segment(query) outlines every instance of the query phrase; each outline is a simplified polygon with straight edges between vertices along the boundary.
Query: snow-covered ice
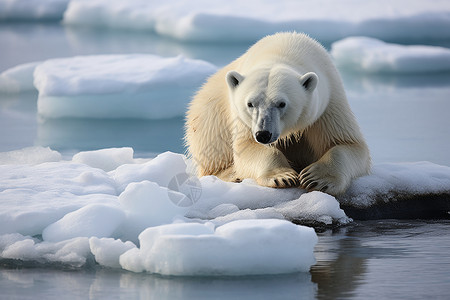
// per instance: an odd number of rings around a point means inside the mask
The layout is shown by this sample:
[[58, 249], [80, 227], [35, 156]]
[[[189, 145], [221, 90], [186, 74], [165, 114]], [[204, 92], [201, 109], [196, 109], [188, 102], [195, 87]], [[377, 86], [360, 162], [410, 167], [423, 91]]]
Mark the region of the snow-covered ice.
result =
[[445, 193], [450, 194], [450, 179], [449, 175], [450, 167], [423, 162], [398, 163], [380, 164], [373, 166], [371, 175], [358, 178], [353, 181], [346, 194], [346, 197], [342, 198], [341, 203], [351, 205], [362, 208], [366, 208], [376, 204], [376, 200], [387, 202], [394, 201], [401, 195], [436, 194]]
[[7, 70], [0, 74], [0, 92], [7, 93], [27, 92], [37, 89], [39, 93], [38, 100], [38, 114], [44, 118], [60, 118], [64, 117], [87, 118], [126, 118], [159, 119], [175, 117], [184, 115], [187, 105], [193, 93], [197, 90], [207, 77], [216, 71], [216, 67], [206, 61], [189, 59], [182, 56], [174, 57], [164, 57], [147, 54], [130, 54], [128, 55], [100, 55], [71, 57], [24, 64]]
[[333, 41], [352, 35], [363, 35], [385, 39], [421, 39], [446, 38], [450, 37], [449, 27], [450, 3], [445, 0], [434, 0], [431, 6], [427, 1], [383, 0], [374, 2], [353, 0], [335, 1], [328, 0], [310, 1], [283, 0], [274, 2], [254, 0], [245, 2], [236, 0], [218, 1], [197, 0], [182, 2], [176, 0], [156, 1], [135, 0], [126, 2], [122, 1], [98, 0], [92, 1], [72, 0], [64, 16], [64, 23], [70, 25], [95, 26], [155, 31], [159, 34], [182, 40], [209, 41], [254, 41], [265, 35], [279, 31], [294, 30], [307, 33], [321, 40]]
[[108, 55], [86, 56], [49, 60], [37, 66], [34, 72], [34, 85], [39, 90], [38, 105], [38, 114], [45, 118], [75, 117], [98, 118], [142, 118], [157, 119], [168, 118], [183, 115], [190, 98], [194, 92], [216, 69], [213, 65], [204, 61], [188, 59], [181, 56], [168, 58], [152, 55], [137, 54], [133, 55]]
[[402, 45], [387, 43], [373, 38], [363, 37], [349, 37], [332, 44], [331, 53], [338, 67], [362, 72], [373, 73], [402, 73], [435, 72], [450, 71], [450, 49], [442, 47], [418, 45], [410, 45], [406, 46]]
[[58, 20], [62, 19], [63, 14], [70, 0], [41, 0], [37, 1], [31, 0], [0, 0], [0, 21], [9, 20], [7, 21], [28, 20], [36, 20], [41, 21]]
[[[351, 220], [340, 207], [340, 203], [332, 196], [319, 192], [306, 193], [300, 189], [273, 189], [259, 186], [252, 180], [245, 180], [241, 183], [224, 182], [213, 176], [198, 178], [189, 175], [191, 162], [180, 154], [165, 152], [153, 159], [134, 159], [132, 148], [115, 148], [76, 153], [71, 160], [64, 160], [59, 153], [48, 148], [34, 147], [1, 154], [0, 177], [0, 259], [17, 259], [42, 263], [61, 263], [79, 267], [94, 259], [100, 265], [127, 269], [137, 272], [144, 271], [168, 275], [224, 275], [269, 274], [305, 271], [314, 263], [313, 252], [316, 236], [312, 229], [290, 223], [332, 225], [348, 224]], [[338, 199], [346, 205], [370, 208], [374, 195], [391, 195], [385, 201], [395, 201], [395, 193], [435, 194], [450, 193], [450, 168], [425, 162], [412, 164], [391, 164], [375, 165], [372, 174], [355, 180], [349, 190], [347, 198]], [[29, 154], [32, 159], [20, 161]]]
[[315, 261], [313, 251], [317, 238], [313, 228], [303, 227], [281, 220], [266, 220], [239, 220], [228, 223], [215, 229], [213, 224], [184, 224], [172, 224], [149, 228], [140, 234], [140, 249], [134, 248], [123, 254], [120, 258], [120, 263], [125, 269], [136, 272], [146, 271], [166, 275], [245, 275], [291, 273], [301, 271], [306, 272]]

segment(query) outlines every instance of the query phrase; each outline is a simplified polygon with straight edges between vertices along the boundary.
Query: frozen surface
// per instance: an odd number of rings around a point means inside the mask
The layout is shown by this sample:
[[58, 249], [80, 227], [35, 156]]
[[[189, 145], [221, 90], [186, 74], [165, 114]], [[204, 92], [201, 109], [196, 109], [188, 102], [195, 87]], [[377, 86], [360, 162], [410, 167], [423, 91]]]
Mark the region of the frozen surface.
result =
[[273, 2], [253, 0], [244, 2], [236, 0], [211, 2], [206, 0], [198, 0], [183, 2], [174, 0], [162, 1], [150, 1], [136, 0], [124, 2], [103, 0], [87, 1], [71, 1], [64, 15], [64, 22], [71, 25], [94, 26], [156, 31], [159, 34], [183, 40], [224, 41], [254, 41], [265, 35], [279, 31], [294, 30], [305, 32], [321, 40], [336, 40], [351, 35], [363, 35], [386, 39], [402, 39], [445, 38], [450, 36], [449, 28], [450, 3], [445, 0], [435, 0], [431, 6], [426, 1], [386, 0], [374, 2], [353, 0], [335, 1], [326, 0], [316, 1], [305, 1], [285, 0]]
[[152, 55], [137, 54], [133, 55], [108, 55], [86, 56], [49, 60], [37, 66], [34, 72], [34, 85], [39, 90], [38, 111], [39, 115], [45, 118], [77, 117], [96, 118], [142, 118], [157, 119], [168, 118], [183, 115], [187, 104], [193, 93], [216, 68], [212, 65], [204, 61], [188, 59], [181, 56], [168, 58]]
[[[318, 192], [305, 193], [300, 189], [274, 189], [258, 186], [251, 179], [240, 183], [228, 183], [210, 175], [199, 179], [188, 174], [190, 162], [182, 155], [168, 152], [151, 159], [135, 159], [131, 148], [116, 148], [77, 153], [72, 160], [62, 160], [60, 154], [47, 148], [35, 147], [1, 154], [0, 177], [0, 257], [30, 261], [58, 263], [81, 266], [93, 256], [99, 264], [109, 267], [120, 267], [137, 272], [145, 271], [169, 275], [230, 275], [282, 273], [307, 270], [313, 262], [312, 251], [315, 241], [313, 230], [289, 223], [293, 221], [302, 224], [345, 224], [351, 222], [334, 197]], [[355, 180], [343, 202], [348, 205], [370, 209], [374, 195], [448, 193], [450, 189], [450, 168], [425, 162], [420, 163], [375, 165], [373, 174]], [[386, 201], [395, 201], [395, 197], [386, 197]], [[29, 154], [31, 159], [20, 161]]]
[[13, 93], [30, 91], [36, 88], [39, 92], [38, 103], [38, 113], [41, 117], [48, 118], [77, 117], [82, 118], [125, 118], [158, 119], [170, 118], [184, 115], [187, 104], [193, 94], [206, 79], [210, 75], [216, 71], [216, 67], [206, 61], [189, 59], [181, 56], [167, 58], [159, 56], [146, 54], [131, 54], [127, 55], [110, 55], [80, 56], [68, 58], [52, 59], [46, 61], [23, 64], [7, 70], [0, 74], [0, 93]]
[[313, 228], [299, 226], [283, 220], [266, 220], [240, 220], [231, 222], [219, 227], [215, 231], [213, 224], [201, 224], [191, 223], [171, 224], [147, 229], [140, 234], [140, 249], [134, 248], [128, 251], [120, 257], [120, 264], [126, 269], [136, 272], [144, 271], [166, 275], [237, 275], [270, 274], [301, 272], [306, 272], [315, 261], [313, 253], [317, 238]]
[[435, 72], [450, 71], [450, 49], [441, 47], [433, 46], [414, 45], [406, 46], [395, 44], [386, 43], [380, 40], [366, 37], [351, 37], [339, 41], [332, 44], [331, 53], [339, 68], [355, 70], [360, 72], [375, 73], [404, 73]]
[[433, 164], [426, 162], [414, 162], [410, 163], [397, 163], [375, 165], [370, 176], [365, 176], [355, 179], [341, 202], [358, 207], [369, 207], [376, 204], [376, 200], [388, 202], [393, 201], [400, 195], [431, 194], [450, 193], [450, 167]]
[[67, 5], [70, 0], [41, 0], [37, 1], [31, 0], [0, 0], [0, 21], [4, 21], [6, 20], [10, 21], [25, 20], [57, 20], [61, 19], [63, 14], [67, 7]]

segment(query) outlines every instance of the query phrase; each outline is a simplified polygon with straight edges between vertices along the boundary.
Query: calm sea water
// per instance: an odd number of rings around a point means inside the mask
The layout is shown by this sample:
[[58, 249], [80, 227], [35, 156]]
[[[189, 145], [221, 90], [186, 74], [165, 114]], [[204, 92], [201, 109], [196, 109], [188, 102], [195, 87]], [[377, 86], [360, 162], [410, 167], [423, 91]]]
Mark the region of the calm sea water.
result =
[[[0, 299], [59, 298], [63, 295], [68, 298], [117, 299], [153, 298], [158, 299], [254, 299], [340, 299], [448, 299], [448, 288], [450, 284], [450, 221], [392, 220], [366, 222], [356, 222], [344, 228], [320, 233], [315, 253], [317, 260], [310, 273], [285, 275], [230, 278], [171, 278], [99, 268], [91, 262], [84, 269], [70, 270], [61, 266], [23, 265], [7, 261], [0, 262]], [[403, 76], [381, 75], [373, 76], [353, 74], [343, 71], [343, 76], [350, 102], [370, 146], [374, 163], [426, 160], [450, 166], [449, 112], [450, 108], [450, 74], [427, 74]], [[141, 120], [61, 120], [39, 121], [36, 116], [36, 93], [0, 96], [0, 151], [9, 151], [35, 145], [49, 146], [67, 156], [79, 151], [109, 147], [132, 146], [138, 157], [147, 157], [166, 151], [182, 152], [183, 118], [157, 121]], [[222, 67], [248, 48], [250, 44], [198, 44], [182, 43], [143, 32], [109, 31], [65, 28], [57, 24], [28, 24], [0, 24], [0, 72], [19, 64], [51, 58], [90, 54], [149, 53], [165, 56], [183, 55], [206, 60]], [[436, 41], [435, 44], [448, 45], [448, 41]]]

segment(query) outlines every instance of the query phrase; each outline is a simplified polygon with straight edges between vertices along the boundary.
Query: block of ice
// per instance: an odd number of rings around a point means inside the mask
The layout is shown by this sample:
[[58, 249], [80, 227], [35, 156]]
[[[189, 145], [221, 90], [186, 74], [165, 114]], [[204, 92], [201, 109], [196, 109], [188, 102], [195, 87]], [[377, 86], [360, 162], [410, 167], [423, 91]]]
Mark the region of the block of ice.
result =
[[62, 218], [56, 222], [51, 224], [44, 229], [42, 233], [42, 237], [44, 241], [57, 242], [79, 237], [97, 237], [101, 238], [105, 237], [109, 237], [115, 232], [125, 219], [125, 214], [118, 204], [116, 205], [94, 204], [89, 204], [73, 212], [67, 214]]
[[41, 117], [48, 118], [76, 117], [81, 118], [136, 118], [161, 119], [184, 115], [187, 105], [193, 92], [204, 82], [205, 78], [215, 71], [216, 67], [204, 61], [188, 59], [181, 56], [168, 58], [152, 55], [108, 55], [86, 56], [49, 60], [37, 66], [34, 73], [34, 85], [39, 90], [38, 105], [38, 112]]
[[351, 37], [336, 42], [332, 44], [331, 53], [339, 68], [345, 68], [362, 72], [373, 73], [402, 73], [433, 72], [450, 71], [450, 49], [436, 46], [413, 45], [407, 46], [388, 43], [373, 38], [363, 37]]
[[332, 41], [352, 35], [361, 35], [393, 39], [397, 38], [408, 39], [439, 38], [450, 37], [450, 33], [447, 29], [450, 25], [450, 6], [447, 0], [435, 0], [431, 6], [426, 2], [413, 2], [406, 0], [380, 0], [376, 2], [352, 0], [338, 1], [326, 0], [309, 2], [289, 0], [273, 1], [261, 1], [257, 0], [245, 1], [234, 0], [220, 1], [197, 0], [182, 2], [176, 0], [154, 1], [133, 0], [125, 2], [121, 1], [99, 0], [90, 1], [72, 0], [64, 16], [64, 23], [71, 25], [108, 27], [155, 31], [160, 34], [183, 40], [208, 41], [254, 41], [268, 34], [280, 31], [293, 30], [305, 32], [318, 39]]
[[231, 222], [219, 227], [214, 231], [210, 224], [180, 223], [149, 228], [140, 234], [140, 248], [124, 253], [120, 258], [120, 263], [124, 269], [137, 272], [144, 271], [166, 275], [194, 276], [199, 275], [244, 275], [289, 273], [302, 271], [306, 272], [315, 261], [313, 253], [314, 247], [317, 242], [317, 236], [312, 228], [296, 225], [283, 220], [242, 220]]
[[124, 191], [127, 186], [132, 182], [140, 182], [146, 180], [154, 182], [163, 187], [168, 187], [171, 181], [175, 179], [178, 174], [186, 173], [187, 166], [183, 155], [170, 152], [166, 152], [159, 155], [155, 158], [142, 164], [124, 164], [120, 166], [115, 170], [109, 173], [116, 182], [120, 192]]
[[165, 224], [169, 224], [173, 222], [175, 218], [184, 216], [188, 208], [175, 205], [179, 198], [187, 197], [183, 194], [175, 191], [172, 191], [153, 182], [145, 181], [136, 183], [130, 183], [125, 190], [119, 197], [119, 201], [126, 214], [126, 221], [117, 234], [125, 239], [137, 242], [137, 237], [145, 228]]
[[0, 20], [10, 20], [14, 21], [21, 20], [41, 20], [58, 20], [62, 19], [63, 14], [67, 7], [67, 5], [70, 0], [41, 0], [37, 1], [27, 0], [0, 0]]
[[103, 266], [114, 268], [121, 268], [119, 261], [119, 256], [131, 249], [137, 248], [131, 241], [122, 242], [121, 240], [116, 240], [112, 238], [101, 238], [93, 237], [89, 239], [90, 250], [95, 257], [96, 262]]

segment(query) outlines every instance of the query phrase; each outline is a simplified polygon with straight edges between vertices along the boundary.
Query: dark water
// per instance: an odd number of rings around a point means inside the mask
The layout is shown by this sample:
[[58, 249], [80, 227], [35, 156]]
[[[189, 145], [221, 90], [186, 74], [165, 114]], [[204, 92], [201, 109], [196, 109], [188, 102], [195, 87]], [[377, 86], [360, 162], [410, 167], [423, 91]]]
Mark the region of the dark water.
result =
[[99, 268], [91, 264], [83, 269], [71, 270], [53, 266], [20, 268], [16, 265], [4, 263], [0, 270], [0, 299], [23, 299], [27, 298], [60, 299], [62, 294], [67, 299], [426, 299], [448, 299], [450, 280], [450, 221], [410, 221], [384, 220], [357, 222], [334, 231], [319, 232], [319, 240], [315, 252], [317, 263], [312, 268], [310, 273], [301, 273], [276, 276], [233, 277], [227, 278], [200, 278], [166, 277], [108, 269]]
[[[85, 299], [357, 299], [450, 299], [450, 222], [445, 220], [435, 221], [411, 221], [384, 220], [378, 221], [355, 222], [337, 230], [319, 233], [319, 241], [315, 253], [317, 261], [309, 273], [267, 276], [228, 278], [171, 278], [100, 268], [92, 263], [81, 269], [67, 269], [62, 266], [41, 265], [36, 266], [7, 261], [0, 261], [0, 299]], [[344, 79], [351, 104], [370, 146], [375, 163], [390, 161], [415, 161], [426, 160], [450, 166], [449, 141], [450, 74], [426, 74], [411, 76], [367, 76], [344, 74]], [[17, 95], [0, 95], [0, 151], [7, 151], [35, 145], [49, 146], [67, 156], [78, 151], [111, 147], [132, 146], [138, 158], [166, 151], [182, 152], [183, 118], [156, 121], [148, 120], [55, 120], [39, 121], [36, 116], [37, 92]], [[128, 53], [150, 53], [165, 56], [183, 55], [206, 60], [221, 66], [241, 54], [250, 45], [244, 44], [224, 45], [182, 43], [143, 32], [105, 31], [65, 28], [56, 23], [42, 24], [0, 24], [0, 72], [18, 64], [50, 58], [89, 54]]]

